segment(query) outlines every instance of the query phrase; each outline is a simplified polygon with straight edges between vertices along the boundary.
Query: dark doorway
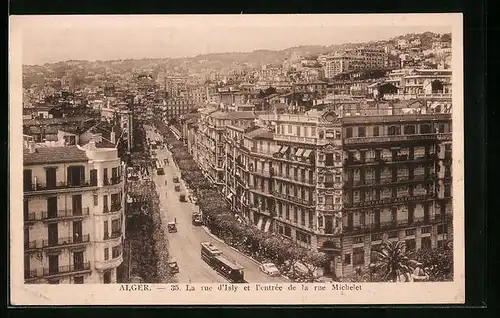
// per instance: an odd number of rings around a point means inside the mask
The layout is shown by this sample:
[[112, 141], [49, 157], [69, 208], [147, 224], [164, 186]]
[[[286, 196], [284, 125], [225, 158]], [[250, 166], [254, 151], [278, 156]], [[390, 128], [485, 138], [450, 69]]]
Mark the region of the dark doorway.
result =
[[82, 195], [80, 194], [76, 195], [73, 195], [72, 198], [72, 214], [75, 215], [82, 215]]
[[73, 224], [73, 241], [76, 242], [82, 242], [83, 237], [82, 236], [82, 221], [74, 221]]
[[57, 203], [57, 197], [48, 197], [47, 200], [47, 217], [50, 218], [56, 218], [58, 213], [57, 212], [58, 208]]
[[443, 82], [439, 80], [433, 80], [431, 84], [432, 93], [443, 93], [444, 87]]
[[50, 167], [52, 168], [46, 168], [46, 183], [47, 189], [54, 189], [57, 187], [56, 168]]
[[84, 270], [84, 258], [83, 251], [78, 251], [80, 252], [74, 252], [73, 255], [73, 262], [75, 271], [82, 270]]
[[92, 169], [90, 172], [90, 182], [92, 186], [97, 186], [97, 171], [96, 169]]
[[50, 255], [48, 256], [49, 260], [49, 274], [55, 274], [59, 272], [59, 255]]
[[105, 271], [103, 275], [103, 280], [104, 284], [110, 284], [111, 282], [111, 271], [107, 270], [109, 271]]
[[49, 246], [57, 246], [58, 244], [58, 224], [56, 223], [49, 223], [48, 226], [48, 242]]
[[85, 170], [83, 166], [76, 166], [72, 167], [68, 167], [67, 170], [67, 180], [68, 186], [79, 186], [83, 185], [85, 178]]
[[24, 170], [23, 175], [23, 180], [24, 190], [27, 191], [31, 190], [32, 188], [32, 171], [30, 170]]

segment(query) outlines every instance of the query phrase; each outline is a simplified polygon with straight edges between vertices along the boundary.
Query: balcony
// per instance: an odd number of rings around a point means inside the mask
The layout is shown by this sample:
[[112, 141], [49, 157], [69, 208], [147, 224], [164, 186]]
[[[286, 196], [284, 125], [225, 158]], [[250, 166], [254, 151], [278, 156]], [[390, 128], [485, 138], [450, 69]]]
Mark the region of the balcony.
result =
[[40, 192], [46, 192], [44, 191], [55, 193], [59, 192], [62, 190], [70, 190], [79, 189], [87, 187], [97, 187], [96, 183], [89, 180], [80, 180], [78, 181], [74, 181], [70, 183], [68, 182], [59, 182], [55, 184], [51, 185], [43, 184], [45, 183], [24, 184], [24, 192], [28, 192], [28, 193], [32, 192], [37, 194]]
[[360, 137], [353, 137], [344, 139], [344, 144], [349, 145], [358, 145], [376, 143], [386, 143], [401, 142], [412, 141], [433, 140], [437, 141], [446, 140], [451, 140], [451, 133], [434, 133], [432, 134], [406, 135], [398, 135], [382, 136]]
[[44, 211], [41, 214], [41, 220], [46, 221], [56, 220], [69, 219], [74, 219], [83, 218], [90, 215], [90, 211], [89, 207], [85, 207], [85, 208], [78, 210], [60, 210], [52, 212], [48, 212]]
[[305, 199], [301, 199], [291, 195], [287, 194], [280, 193], [279, 191], [273, 191], [273, 196], [277, 198], [281, 199], [294, 203], [307, 207], [310, 207], [315, 206], [315, 202], [306, 200]]
[[281, 141], [286, 141], [296, 143], [300, 143], [311, 144], [315, 145], [316, 143], [316, 138], [306, 137], [295, 136], [283, 135], [275, 135], [274, 138], [274, 140]]
[[104, 233], [104, 240], [112, 240], [118, 238], [120, 238], [122, 236], [122, 232], [120, 229], [119, 231], [115, 231], [111, 232], [111, 236], [109, 233]]
[[108, 180], [105, 179], [104, 181], [104, 185], [115, 185], [120, 184], [123, 180], [121, 176], [117, 176], [113, 177]]
[[42, 247], [36, 242], [38, 241], [32, 241], [26, 242], [25, 240], [24, 245], [25, 252], [26, 251], [30, 251], [35, 250]]
[[90, 241], [90, 236], [91, 235], [87, 234], [86, 235], [82, 235], [82, 237], [75, 237], [77, 236], [69, 237], [59, 238], [56, 240], [43, 240], [42, 242], [42, 246], [44, 249], [55, 248], [60, 248], [72, 246], [83, 245], [88, 244]]
[[251, 191], [264, 196], [273, 197], [273, 194], [269, 192], [268, 193], [268, 189], [255, 186], [256, 185], [249, 185], [248, 188]]
[[95, 263], [94, 265], [96, 269], [102, 271], [102, 270], [106, 270], [116, 268], [123, 262], [123, 254], [120, 254], [118, 257], [107, 260], [101, 261], [95, 261]]
[[24, 279], [27, 280], [35, 278], [37, 278], [37, 271], [36, 269], [30, 270], [26, 270], [25, 268], [24, 273]]
[[344, 227], [343, 233], [348, 235], [353, 234], [353, 235], [366, 233], [381, 232], [389, 230], [395, 230], [404, 228], [422, 226], [436, 224], [440, 220], [421, 217], [410, 220], [404, 220], [390, 221], [378, 223], [361, 225], [357, 225], [349, 227]]
[[250, 206], [250, 209], [258, 213], [266, 215], [270, 217], [274, 217], [275, 215], [276, 214], [267, 209], [261, 208], [260, 208], [257, 206]]
[[120, 212], [122, 209], [121, 203], [113, 203], [112, 202], [111, 207], [105, 206], [103, 208], [103, 213], [105, 214], [109, 213], [113, 213]]
[[315, 187], [316, 185], [314, 183], [316, 180], [313, 179], [312, 181], [313, 183], [308, 183], [305, 178], [295, 177], [289, 174], [278, 174], [274, 175], [274, 178], [288, 182], [298, 183], [298, 184], [309, 187]]
[[361, 202], [352, 203], [346, 202], [344, 204], [345, 209], [352, 209], [363, 208], [388, 205], [399, 203], [422, 201], [433, 200], [432, 193], [427, 194], [429, 195], [410, 196], [391, 198], [393, 197], [386, 198], [382, 198], [378, 200], [374, 200]]
[[79, 272], [83, 272], [90, 271], [90, 262], [86, 262], [84, 263], [69, 265], [60, 266], [53, 268], [43, 268], [43, 277], [47, 278], [55, 276], [63, 275], [72, 274]]

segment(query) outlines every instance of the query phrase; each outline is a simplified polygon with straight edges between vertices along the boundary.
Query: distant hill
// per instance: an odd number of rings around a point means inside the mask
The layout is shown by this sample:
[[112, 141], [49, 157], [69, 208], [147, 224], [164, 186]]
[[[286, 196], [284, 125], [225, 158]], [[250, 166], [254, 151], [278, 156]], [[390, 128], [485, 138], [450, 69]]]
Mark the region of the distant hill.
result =
[[[57, 77], [69, 71], [74, 72], [83, 77], [88, 72], [99, 74], [107, 73], [110, 68], [118, 73], [135, 71], [143, 69], [152, 69], [154, 74], [165, 69], [185, 69], [189, 69], [195, 72], [209, 69], [218, 72], [228, 69], [232, 66], [246, 64], [250, 67], [259, 67], [264, 64], [281, 64], [285, 58], [289, 58], [293, 55], [305, 57], [317, 57], [318, 55], [367, 45], [374, 46], [383, 46], [396, 43], [400, 39], [412, 40], [418, 38], [422, 41], [421, 48], [426, 49], [431, 47], [433, 40], [451, 41], [451, 34], [437, 34], [430, 32], [426, 32], [418, 34], [406, 34], [388, 40], [374, 41], [362, 43], [348, 43], [328, 46], [310, 45], [298, 46], [276, 51], [270, 50], [258, 50], [251, 52], [212, 53], [199, 55], [192, 57], [178, 58], [132, 59], [105, 61], [75, 61], [77, 60], [46, 64], [42, 66], [23, 66], [24, 74], [39, 75], [44, 73], [43, 69], [51, 70]], [[28, 80], [25, 86], [30, 86]]]

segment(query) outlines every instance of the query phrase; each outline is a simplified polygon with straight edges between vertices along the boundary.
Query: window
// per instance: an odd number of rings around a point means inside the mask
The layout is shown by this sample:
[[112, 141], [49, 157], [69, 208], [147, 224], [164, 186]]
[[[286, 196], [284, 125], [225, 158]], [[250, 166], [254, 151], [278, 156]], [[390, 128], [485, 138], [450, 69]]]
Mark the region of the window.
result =
[[334, 157], [332, 153], [327, 153], [326, 156], [325, 165], [328, 166], [333, 166], [334, 164]]
[[379, 128], [378, 126], [374, 126], [373, 129], [373, 136], [379, 136]]
[[289, 226], [285, 226], [284, 233], [285, 236], [290, 237], [291, 237], [291, 228]]
[[108, 221], [104, 221], [103, 229], [104, 231], [104, 239], [105, 239], [109, 238], [109, 230]]
[[416, 130], [414, 125], [405, 125], [404, 128], [404, 134], [407, 135], [412, 135], [416, 133]]
[[329, 173], [325, 174], [325, 179], [324, 186], [328, 188], [333, 187], [333, 181], [334, 183], [333, 175], [332, 173]]
[[298, 223], [298, 213], [297, 208], [295, 205], [293, 208], [293, 214], [294, 220], [293, 218], [294, 223]]
[[360, 225], [365, 225], [366, 221], [366, 216], [364, 212], [361, 212], [359, 216], [359, 221]]
[[347, 127], [346, 130], [346, 138], [351, 138], [352, 136], [352, 127]]
[[341, 160], [341, 158], [340, 153], [335, 153], [335, 160], [336, 162], [340, 162]]
[[105, 248], [104, 251], [104, 259], [105, 261], [109, 260], [109, 248]]
[[363, 265], [364, 263], [364, 249], [362, 248], [354, 248], [353, 251], [353, 265]]
[[351, 254], [344, 254], [344, 265], [350, 265], [351, 263]]
[[300, 126], [296, 126], [296, 136], [301, 136], [301, 127]]
[[416, 243], [415, 239], [407, 239], [406, 241], [405, 239], [406, 246], [406, 250], [408, 251], [412, 251], [416, 249]]
[[365, 137], [365, 127], [358, 127], [358, 137]]
[[447, 228], [446, 224], [441, 224], [439, 225], [438, 225], [437, 229], [438, 235], [441, 234], [446, 234], [447, 232]]
[[121, 249], [122, 251], [121, 245], [119, 246], [113, 247], [112, 250], [112, 257], [113, 259], [118, 258], [121, 254]]
[[94, 194], [93, 196], [93, 200], [94, 206], [98, 206], [98, 194]]
[[388, 130], [388, 135], [400, 135], [400, 127], [398, 126], [390, 126]]
[[316, 136], [316, 128], [315, 127], [311, 127], [311, 136], [314, 137]]
[[291, 135], [292, 131], [292, 126], [290, 125], [288, 125], [288, 133], [290, 133]]
[[439, 129], [438, 129], [439, 131], [437, 132], [441, 133], [445, 133], [445, 126], [446, 128], [445, 124], [439, 124]]
[[430, 249], [431, 247], [431, 237], [429, 236], [425, 237], [422, 237], [421, 240], [421, 248], [424, 249]]
[[105, 213], [109, 212], [108, 201], [108, 195], [104, 195], [103, 198], [103, 212]]
[[430, 124], [421, 124], [420, 127], [420, 133], [423, 134], [427, 134], [432, 133], [432, 129]]
[[325, 204], [328, 205], [333, 205], [333, 195], [326, 195], [325, 198]]
[[84, 276], [75, 276], [74, 279], [73, 283], [76, 284], [84, 284]]

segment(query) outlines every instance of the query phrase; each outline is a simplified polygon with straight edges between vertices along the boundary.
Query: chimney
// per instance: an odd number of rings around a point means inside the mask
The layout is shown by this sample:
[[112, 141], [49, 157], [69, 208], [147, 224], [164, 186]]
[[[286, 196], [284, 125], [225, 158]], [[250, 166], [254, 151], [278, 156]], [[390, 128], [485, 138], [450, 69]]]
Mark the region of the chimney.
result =
[[112, 131], [110, 135], [110, 137], [111, 143], [115, 144], [116, 142], [116, 135], [114, 131]]
[[35, 151], [35, 142], [33, 141], [28, 141], [27, 144], [29, 153], [34, 153]]

